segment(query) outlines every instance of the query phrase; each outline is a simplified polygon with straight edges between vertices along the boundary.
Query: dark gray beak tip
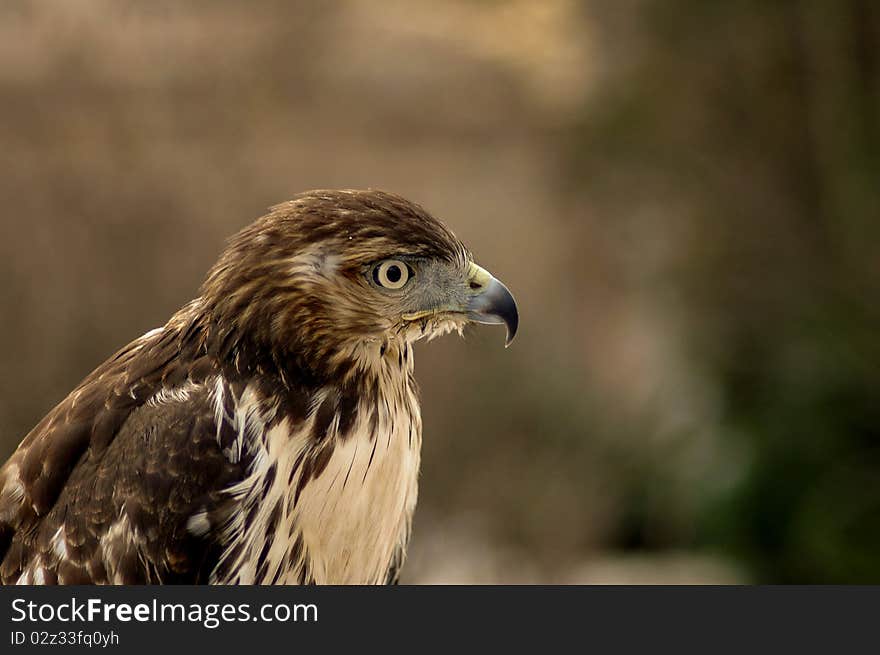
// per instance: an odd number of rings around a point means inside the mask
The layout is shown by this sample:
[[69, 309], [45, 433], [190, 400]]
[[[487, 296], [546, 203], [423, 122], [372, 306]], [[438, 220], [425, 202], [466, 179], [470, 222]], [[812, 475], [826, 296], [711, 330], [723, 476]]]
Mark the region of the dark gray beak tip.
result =
[[468, 317], [473, 321], [485, 324], [504, 324], [506, 328], [506, 337], [505, 348], [510, 346], [517, 334], [519, 318], [517, 305], [512, 295], [505, 285], [493, 277], [484, 291], [472, 298], [468, 306]]
[[518, 308], [511, 294], [510, 298], [511, 302], [509, 307], [509, 311], [501, 317], [506, 327], [506, 335], [505, 348], [508, 348], [512, 343], [516, 335], [518, 328], [519, 317], [518, 316]]

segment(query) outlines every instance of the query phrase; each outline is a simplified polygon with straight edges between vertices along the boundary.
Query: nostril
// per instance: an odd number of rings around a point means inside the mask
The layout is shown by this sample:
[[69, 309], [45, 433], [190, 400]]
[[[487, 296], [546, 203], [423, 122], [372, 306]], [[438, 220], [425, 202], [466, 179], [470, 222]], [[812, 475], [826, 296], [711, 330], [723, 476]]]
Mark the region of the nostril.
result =
[[483, 285], [475, 281], [471, 281], [469, 287], [470, 285], [470, 289], [475, 290], [482, 288]]

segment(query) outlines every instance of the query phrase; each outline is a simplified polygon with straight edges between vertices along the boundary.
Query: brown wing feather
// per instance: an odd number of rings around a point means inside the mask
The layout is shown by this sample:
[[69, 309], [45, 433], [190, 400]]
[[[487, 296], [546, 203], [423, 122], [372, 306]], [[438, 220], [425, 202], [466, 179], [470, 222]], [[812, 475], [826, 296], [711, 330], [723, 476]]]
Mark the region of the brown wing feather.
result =
[[[179, 354], [179, 333], [167, 326], [163, 332], [152, 333], [130, 344], [96, 370], [30, 432], [0, 471], [0, 582], [7, 584], [20, 580], [68, 583], [94, 583], [197, 582], [210, 554], [210, 544], [186, 532], [186, 520], [196, 506], [210, 506], [212, 495], [243, 475], [244, 462], [230, 463], [219, 448], [217, 428], [205, 379], [218, 371], [209, 361]], [[191, 392], [156, 403], [145, 402], [161, 389], [171, 389], [189, 383]]]

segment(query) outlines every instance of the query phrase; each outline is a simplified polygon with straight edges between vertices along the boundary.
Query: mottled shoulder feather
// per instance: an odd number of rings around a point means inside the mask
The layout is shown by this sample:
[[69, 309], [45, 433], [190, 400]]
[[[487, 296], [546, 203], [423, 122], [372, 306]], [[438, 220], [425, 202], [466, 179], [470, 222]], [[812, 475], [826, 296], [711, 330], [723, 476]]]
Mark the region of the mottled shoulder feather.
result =
[[100, 582], [193, 581], [207, 550], [185, 531], [186, 516], [196, 504], [210, 503], [209, 495], [240, 477], [246, 462], [230, 462], [217, 443], [222, 436], [216, 425], [211, 383], [218, 368], [195, 353], [181, 354], [178, 330], [167, 328], [151, 332], [125, 347], [98, 368], [28, 434], [0, 472], [0, 582], [15, 582], [27, 571], [47, 582]]
[[163, 335], [162, 331], [152, 331], [123, 348], [94, 371], [32, 429], [0, 471], [0, 523], [16, 528], [46, 514], [55, 502], [73, 467], [88, 448], [99, 450], [106, 446], [131, 411], [144, 402], [157, 386], [158, 371], [164, 368], [173, 358], [173, 348], [162, 349]]

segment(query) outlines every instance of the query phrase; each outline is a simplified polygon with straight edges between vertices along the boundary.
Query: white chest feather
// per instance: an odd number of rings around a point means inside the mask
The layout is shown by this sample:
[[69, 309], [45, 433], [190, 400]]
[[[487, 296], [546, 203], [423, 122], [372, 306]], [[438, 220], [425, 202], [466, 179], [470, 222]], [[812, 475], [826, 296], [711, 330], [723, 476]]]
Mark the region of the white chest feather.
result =
[[[238, 506], [221, 535], [226, 550], [211, 582], [250, 584], [293, 584], [302, 583], [335, 584], [375, 584], [385, 582], [390, 569], [401, 563], [416, 503], [421, 439], [421, 424], [416, 396], [408, 384], [401, 384], [367, 400], [360, 400], [352, 423], [341, 434], [339, 414], [332, 419], [325, 436], [316, 443], [314, 431], [319, 412], [313, 410], [306, 422], [292, 426], [286, 417], [267, 431], [259, 429], [270, 418], [255, 411], [256, 395], [248, 388], [236, 404], [234, 416], [219, 416], [223, 420], [230, 420], [242, 437], [240, 448], [254, 448], [250, 476], [227, 492]], [[328, 391], [314, 399], [315, 409], [327, 397]]]

